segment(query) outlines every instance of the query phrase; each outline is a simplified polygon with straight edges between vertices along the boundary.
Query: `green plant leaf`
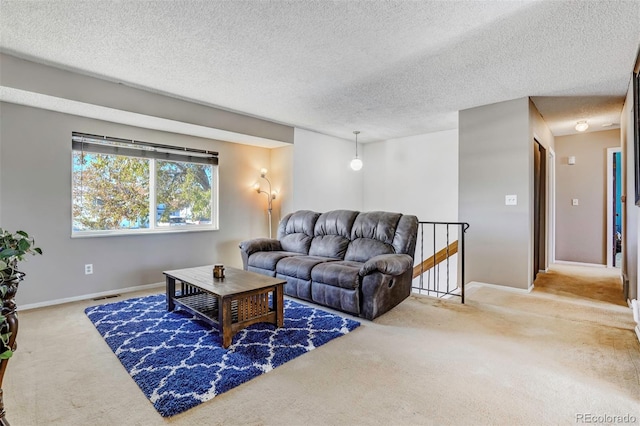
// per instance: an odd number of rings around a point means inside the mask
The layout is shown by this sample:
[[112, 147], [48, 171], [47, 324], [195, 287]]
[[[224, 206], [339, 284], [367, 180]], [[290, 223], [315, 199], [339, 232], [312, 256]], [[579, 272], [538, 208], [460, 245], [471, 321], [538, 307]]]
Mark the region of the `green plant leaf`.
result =
[[12, 357], [13, 353], [14, 352], [9, 349], [8, 349], [1, 353], [0, 354], [0, 359], [8, 359]]
[[21, 253], [17, 250], [12, 248], [6, 248], [1, 251], [0, 252], [0, 258], [7, 258], [13, 256], [19, 255]]
[[20, 240], [18, 243], [18, 249], [23, 252], [27, 252], [31, 245], [31, 243], [27, 240]]

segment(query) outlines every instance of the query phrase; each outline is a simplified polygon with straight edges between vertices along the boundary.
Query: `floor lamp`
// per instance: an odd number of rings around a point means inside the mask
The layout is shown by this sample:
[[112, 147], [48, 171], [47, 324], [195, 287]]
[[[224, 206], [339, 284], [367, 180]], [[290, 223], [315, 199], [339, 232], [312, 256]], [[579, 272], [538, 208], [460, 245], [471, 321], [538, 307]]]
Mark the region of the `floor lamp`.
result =
[[272, 191], [271, 183], [266, 176], [267, 172], [266, 168], [261, 169], [261, 173], [260, 177], [266, 180], [269, 186], [269, 190], [268, 192], [261, 189], [259, 182], [254, 185], [254, 189], [259, 193], [263, 193], [267, 196], [268, 204], [269, 238], [272, 238], [272, 203], [276, 198], [276, 193]]

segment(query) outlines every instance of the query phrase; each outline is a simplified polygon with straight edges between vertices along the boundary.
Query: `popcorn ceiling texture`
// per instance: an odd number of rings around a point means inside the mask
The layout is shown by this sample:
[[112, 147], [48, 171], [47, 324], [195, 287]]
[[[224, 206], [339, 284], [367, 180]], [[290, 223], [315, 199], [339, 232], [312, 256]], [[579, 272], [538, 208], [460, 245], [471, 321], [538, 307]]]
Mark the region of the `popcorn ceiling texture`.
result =
[[12, 55], [106, 79], [351, 140], [353, 129], [361, 130], [360, 141], [383, 140], [457, 127], [457, 110], [523, 97], [531, 96], [554, 133], [570, 132], [575, 115], [608, 115], [601, 120], [617, 122], [640, 40], [640, 1], [192, 1], [108, 2], [53, 1], [29, 2], [0, 0], [0, 50]]

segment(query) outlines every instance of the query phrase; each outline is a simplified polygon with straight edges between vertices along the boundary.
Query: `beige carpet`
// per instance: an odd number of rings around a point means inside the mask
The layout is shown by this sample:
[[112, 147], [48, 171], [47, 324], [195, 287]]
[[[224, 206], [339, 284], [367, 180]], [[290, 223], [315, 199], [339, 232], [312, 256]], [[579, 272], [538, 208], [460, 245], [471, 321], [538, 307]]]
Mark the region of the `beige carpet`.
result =
[[[577, 415], [609, 416], [630, 414], [640, 423], [640, 346], [634, 330], [632, 314], [621, 299], [621, 286], [615, 270], [559, 266], [540, 276], [531, 295], [486, 288], [469, 289], [466, 304], [412, 297], [374, 322], [363, 321], [357, 330], [186, 412], [166, 420], [159, 416], [83, 313], [84, 307], [98, 303], [89, 301], [22, 312], [18, 351], [10, 362], [4, 385], [7, 416], [13, 426], [48, 425], [369, 425], [467, 425], [502, 424], [507, 425], [576, 424]], [[127, 298], [149, 293], [126, 294]]]

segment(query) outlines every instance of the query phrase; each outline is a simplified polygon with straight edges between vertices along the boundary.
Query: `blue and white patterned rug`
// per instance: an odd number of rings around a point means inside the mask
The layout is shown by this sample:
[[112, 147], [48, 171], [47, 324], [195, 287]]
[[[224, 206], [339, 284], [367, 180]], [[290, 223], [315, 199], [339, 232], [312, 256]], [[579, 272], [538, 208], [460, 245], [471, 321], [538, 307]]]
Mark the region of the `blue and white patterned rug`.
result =
[[150, 296], [86, 308], [85, 312], [126, 369], [160, 414], [165, 417], [180, 413], [273, 369], [292, 359], [347, 333], [359, 326], [359, 322], [287, 299], [284, 306], [284, 327], [280, 328], [264, 323], [255, 324], [237, 333], [229, 349], [222, 349], [218, 331], [183, 311], [166, 312], [164, 294]]

